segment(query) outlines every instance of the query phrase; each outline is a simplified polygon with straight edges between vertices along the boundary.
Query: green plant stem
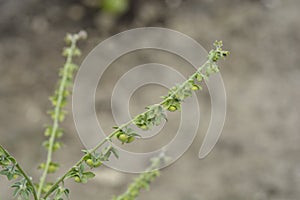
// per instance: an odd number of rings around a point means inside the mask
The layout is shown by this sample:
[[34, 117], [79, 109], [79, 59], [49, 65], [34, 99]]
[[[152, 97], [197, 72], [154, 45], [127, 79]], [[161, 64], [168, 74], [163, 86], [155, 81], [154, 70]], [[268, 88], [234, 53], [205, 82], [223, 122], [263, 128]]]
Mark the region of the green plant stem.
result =
[[[92, 149], [88, 152], [90, 153], [94, 153], [97, 150], [107, 142], [111, 140], [111, 139], [118, 131], [119, 130], [133, 123], [135, 119], [138, 115], [134, 117], [133, 119], [122, 125], [117, 129], [111, 133], [103, 140]], [[194, 78], [200, 71], [204, 69], [206, 65], [210, 63], [210, 62], [208, 59], [202, 66], [198, 68], [196, 72], [192, 75], [184, 82], [180, 85], [174, 93], [167, 98], [160, 102], [158, 105], [162, 105], [163, 104], [167, 101], [172, 98], [176, 95], [178, 91], [184, 87], [187, 82], [188, 84], [189, 79]], [[47, 198], [57, 187], [60, 183], [64, 181], [64, 180], [72, 170], [74, 167], [78, 167], [83, 161], [84, 163], [84, 155], [76, 164], [65, 173], [62, 177], [58, 179], [50, 189], [45, 195], [44, 198]], [[139, 114], [140, 115], [149, 112], [148, 110], [140, 114]]]
[[158, 156], [151, 159], [151, 164], [147, 170], [139, 175], [127, 188], [129, 188], [125, 192], [117, 197], [114, 197], [113, 200], [126, 200], [124, 199], [132, 200], [138, 197], [138, 196], [143, 188], [148, 189], [150, 185], [150, 183], [154, 181], [156, 177], [157, 177], [161, 174], [160, 173], [158, 169], [161, 165], [162, 163], [166, 162], [167, 158], [164, 154], [162, 154]]
[[76, 43], [79, 37], [75, 37], [76, 35], [72, 37], [70, 49], [71, 49], [71, 51], [68, 55], [65, 63], [63, 69], [63, 73], [61, 81], [59, 86], [57, 103], [54, 110], [54, 116], [52, 129], [51, 134], [49, 140], [49, 144], [46, 163], [45, 166], [42, 176], [41, 176], [37, 194], [38, 198], [40, 198], [43, 187], [47, 176], [49, 167], [52, 161], [53, 147], [55, 141], [56, 133], [59, 127], [59, 116], [61, 111], [61, 107], [63, 100], [63, 94], [67, 86], [66, 87], [68, 72], [68, 67], [72, 62], [73, 54], [76, 47]]
[[31, 178], [27, 175], [21, 167], [13, 156], [11, 156], [9, 152], [1, 145], [0, 146], [1, 150], [3, 151], [6, 156], [10, 159], [21, 174], [26, 180], [32, 189], [32, 193], [35, 200], [39, 200], [38, 199], [34, 185], [32, 182]]

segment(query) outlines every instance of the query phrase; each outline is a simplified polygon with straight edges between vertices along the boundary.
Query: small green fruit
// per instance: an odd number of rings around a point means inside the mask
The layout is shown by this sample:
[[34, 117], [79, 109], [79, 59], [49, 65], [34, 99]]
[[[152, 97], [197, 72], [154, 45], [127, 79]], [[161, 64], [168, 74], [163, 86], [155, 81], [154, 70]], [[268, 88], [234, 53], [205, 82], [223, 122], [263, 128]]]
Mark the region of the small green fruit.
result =
[[57, 142], [55, 144], [54, 142], [53, 149], [54, 151], [60, 149], [61, 147], [61, 143]]
[[143, 125], [139, 127], [143, 130], [147, 130], [149, 128], [145, 125]]
[[176, 111], [177, 109], [177, 107], [173, 105], [172, 105], [168, 107], [168, 110], [172, 112]]
[[134, 141], [135, 139], [135, 137], [131, 136], [129, 137], [128, 138], [127, 143], [130, 143]]
[[125, 143], [127, 141], [128, 137], [126, 134], [120, 134], [118, 138], [122, 143]]
[[87, 159], [86, 162], [87, 165], [91, 167], [94, 167], [94, 164], [92, 159]]
[[193, 85], [191, 89], [194, 91], [199, 90], [199, 86], [197, 85]]
[[98, 167], [102, 165], [102, 162], [100, 161], [96, 161], [98, 162], [93, 163], [93, 167]]
[[75, 175], [74, 181], [77, 183], [81, 183], [81, 181], [80, 177], [76, 176]]
[[42, 190], [45, 194], [47, 192], [51, 189], [52, 185], [52, 184], [48, 184], [44, 186]]
[[56, 172], [57, 168], [57, 166], [51, 165], [50, 165], [48, 169], [48, 173], [52, 173]]

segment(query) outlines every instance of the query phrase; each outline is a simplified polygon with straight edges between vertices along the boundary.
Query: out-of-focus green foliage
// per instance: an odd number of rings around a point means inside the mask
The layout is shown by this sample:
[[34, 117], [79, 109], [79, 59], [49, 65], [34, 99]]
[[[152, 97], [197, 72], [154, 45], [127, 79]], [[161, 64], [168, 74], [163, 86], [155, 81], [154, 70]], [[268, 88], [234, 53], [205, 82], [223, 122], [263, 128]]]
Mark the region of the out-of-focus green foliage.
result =
[[121, 14], [127, 11], [129, 7], [129, 0], [102, 0], [100, 3], [100, 5], [103, 10], [103, 11], [115, 14]]

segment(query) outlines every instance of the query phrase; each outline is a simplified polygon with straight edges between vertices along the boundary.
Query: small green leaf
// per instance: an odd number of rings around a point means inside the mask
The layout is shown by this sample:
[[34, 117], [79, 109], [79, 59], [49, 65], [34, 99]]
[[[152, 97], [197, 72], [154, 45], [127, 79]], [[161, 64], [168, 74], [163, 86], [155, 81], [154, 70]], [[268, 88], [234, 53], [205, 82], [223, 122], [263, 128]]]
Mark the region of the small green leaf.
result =
[[111, 150], [115, 157], [118, 158], [119, 158], [119, 153], [117, 149], [113, 148]]
[[90, 179], [95, 177], [95, 174], [92, 172], [84, 172], [83, 175], [86, 176], [87, 179]]
[[10, 187], [15, 188], [14, 193], [13, 191], [13, 196], [15, 197], [19, 197], [24, 200], [29, 200], [30, 195], [32, 192], [32, 188], [30, 188], [29, 184], [28, 184], [26, 179], [24, 177], [23, 179], [15, 183]]
[[8, 180], [12, 180], [16, 175], [20, 175], [20, 173], [16, 168], [14, 165], [7, 165], [9, 166], [4, 166], [2, 170], [1, 169], [0, 174], [6, 176]]

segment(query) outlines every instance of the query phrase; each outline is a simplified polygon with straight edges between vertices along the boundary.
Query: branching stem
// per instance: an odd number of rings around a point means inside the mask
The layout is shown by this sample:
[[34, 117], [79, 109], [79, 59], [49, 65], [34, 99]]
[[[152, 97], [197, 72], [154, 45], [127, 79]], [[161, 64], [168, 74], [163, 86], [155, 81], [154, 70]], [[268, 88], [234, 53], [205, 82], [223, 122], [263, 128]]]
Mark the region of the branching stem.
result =
[[[117, 132], [125, 127], [126, 127], [134, 122], [135, 118], [135, 116], [133, 119], [122, 125], [117, 129], [111, 133], [103, 140], [97, 145], [92, 149], [88, 152], [91, 153], [93, 153], [99, 149], [101, 147], [107, 142], [111, 140], [111, 139]], [[60, 183], [64, 181], [64, 180], [67, 176], [73, 169], [74, 167], [78, 167], [80, 164], [84, 162], [84, 155], [76, 164], [65, 173], [62, 177], [58, 179], [48, 192], [45, 194], [44, 198], [46, 198], [50, 195], [51, 195], [54, 190], [55, 192], [55, 190]], [[192, 75], [186, 81], [181, 84], [173, 94], [159, 103], [158, 104], [158, 105], [162, 105], [163, 104], [170, 99], [176, 95], [178, 91], [184, 87], [187, 82], [188, 84], [189, 79], [193, 78], [200, 72], [205, 68], [210, 61], [208, 60]], [[148, 110], [144, 112], [139, 115], [149, 112]], [[138, 116], [137, 114], [136, 118]]]
[[9, 152], [1, 145], [0, 144], [0, 149], [2, 150], [5, 155], [6, 156], [10, 159], [21, 174], [26, 180], [28, 184], [29, 184], [32, 189], [32, 193], [34, 198], [34, 200], [38, 200], [38, 199], [34, 185], [32, 182], [31, 178], [27, 175], [21, 167], [13, 156], [11, 156]]

